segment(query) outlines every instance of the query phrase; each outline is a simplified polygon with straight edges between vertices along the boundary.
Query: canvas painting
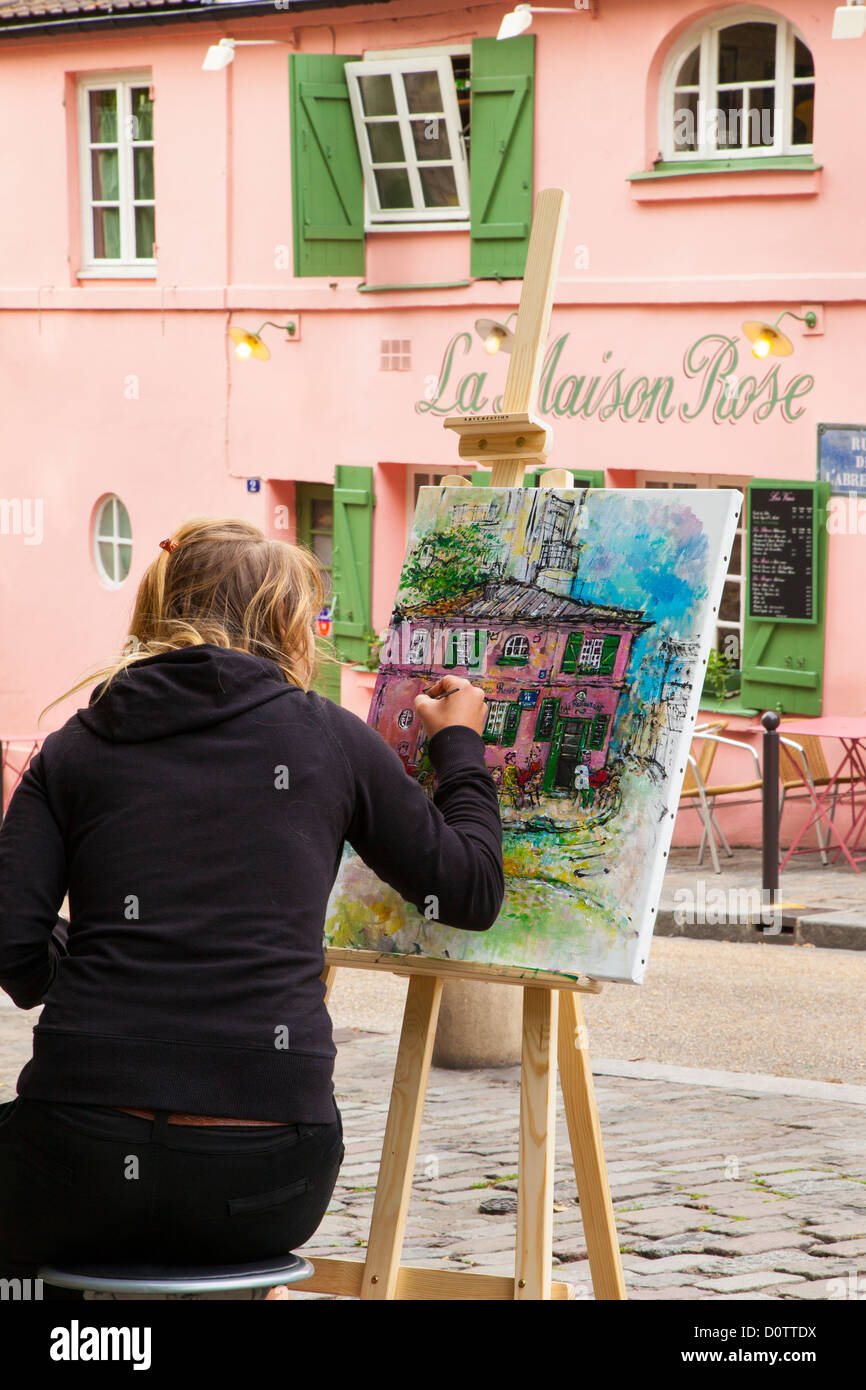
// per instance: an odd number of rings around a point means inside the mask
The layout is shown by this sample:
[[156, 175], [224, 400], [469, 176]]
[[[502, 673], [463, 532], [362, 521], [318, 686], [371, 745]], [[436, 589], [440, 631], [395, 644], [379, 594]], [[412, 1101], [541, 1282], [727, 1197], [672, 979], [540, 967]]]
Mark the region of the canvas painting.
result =
[[506, 895], [500, 918], [487, 933], [466, 932], [426, 918], [374, 875], [348, 846], [328, 905], [327, 945], [517, 966], [638, 983], [643, 977], [693, 726], [743, 497], [736, 490], [639, 490], [422, 487], [368, 719], [430, 796], [435, 789], [424, 731], [413, 709], [413, 697], [447, 671], [481, 684], [486, 696], [485, 757], [498, 790], [502, 816]]

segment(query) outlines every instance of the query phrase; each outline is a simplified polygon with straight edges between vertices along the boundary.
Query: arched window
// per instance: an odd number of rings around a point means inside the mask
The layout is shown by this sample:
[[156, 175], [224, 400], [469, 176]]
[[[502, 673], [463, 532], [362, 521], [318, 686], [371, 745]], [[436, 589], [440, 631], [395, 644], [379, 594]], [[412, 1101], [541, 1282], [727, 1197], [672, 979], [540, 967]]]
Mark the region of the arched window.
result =
[[503, 658], [508, 661], [519, 662], [529, 661], [529, 642], [527, 637], [522, 635], [512, 635], [506, 640], [503, 650]]
[[102, 499], [97, 509], [93, 534], [94, 558], [99, 576], [105, 587], [118, 588], [124, 582], [130, 570], [132, 546], [132, 539], [130, 519], [127, 509], [118, 496], [111, 494]]
[[789, 22], [762, 9], [732, 9], [687, 31], [673, 47], [664, 65], [660, 94], [660, 142], [664, 161], [687, 161], [810, 154], [813, 148], [814, 64], [810, 50]]

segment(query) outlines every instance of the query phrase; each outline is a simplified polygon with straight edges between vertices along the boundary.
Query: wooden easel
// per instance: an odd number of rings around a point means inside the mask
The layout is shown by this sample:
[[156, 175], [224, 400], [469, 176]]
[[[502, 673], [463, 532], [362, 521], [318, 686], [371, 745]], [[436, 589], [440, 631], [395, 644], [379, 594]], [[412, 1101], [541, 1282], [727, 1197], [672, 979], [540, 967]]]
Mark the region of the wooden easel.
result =
[[[410, 977], [365, 1262], [316, 1257], [314, 1276], [299, 1287], [311, 1291], [357, 1297], [363, 1300], [562, 1299], [571, 1296], [569, 1284], [551, 1281], [555, 1144], [555, 1092], [557, 1059], [595, 1298], [615, 1301], [626, 1297], [579, 993], [600, 993], [600, 982], [527, 969], [344, 949], [328, 949], [324, 979], [329, 994], [338, 966], [383, 970]], [[443, 982], [454, 978], [512, 984], [523, 989], [523, 1014], [515, 1276], [509, 1277], [402, 1266], [400, 1262]], [[537, 197], [514, 339], [500, 416], [450, 417], [443, 423], [460, 434], [459, 458], [492, 463], [491, 486], [522, 486], [526, 464], [545, 462], [551, 446], [551, 431], [530, 413], [539, 380], [567, 208], [567, 193], [549, 188]], [[572, 474], [553, 469], [541, 477], [542, 486], [572, 487]], [[466, 484], [462, 477], [444, 477], [442, 485]]]

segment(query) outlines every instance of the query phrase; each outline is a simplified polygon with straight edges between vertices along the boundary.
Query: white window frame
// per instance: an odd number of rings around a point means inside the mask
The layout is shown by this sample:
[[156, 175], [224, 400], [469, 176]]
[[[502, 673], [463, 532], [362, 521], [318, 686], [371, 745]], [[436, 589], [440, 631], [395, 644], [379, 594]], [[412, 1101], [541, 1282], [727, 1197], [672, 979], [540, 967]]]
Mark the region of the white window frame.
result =
[[[664, 162], [684, 162], [769, 158], [813, 154], [813, 144], [793, 144], [791, 138], [794, 92], [798, 86], [817, 85], [817, 74], [803, 78], [794, 78], [795, 43], [798, 39], [812, 54], [814, 69], [815, 57], [805, 38], [795, 25], [775, 12], [755, 7], [741, 6], [722, 11], [712, 18], [691, 27], [673, 46], [664, 63], [659, 91], [659, 146]], [[708, 116], [716, 107], [716, 92], [727, 88], [748, 90], [751, 86], [764, 88], [774, 85], [776, 116], [773, 145], [759, 145], [743, 148], [718, 148], [710, 141], [713, 134]], [[724, 29], [749, 22], [774, 24], [776, 28], [776, 78], [770, 81], [717, 84], [719, 36]], [[677, 151], [674, 144], [674, 116], [677, 92], [697, 91], [698, 97], [698, 149]], [[698, 86], [676, 87], [676, 79], [681, 65], [695, 47], [700, 47]], [[750, 128], [747, 109], [746, 128]]]
[[[146, 70], [132, 73], [105, 73], [81, 79], [78, 85], [78, 122], [82, 264], [78, 274], [80, 278], [115, 277], [119, 278], [152, 277], [157, 264], [156, 257], [139, 257], [135, 255], [135, 209], [137, 205], [155, 207], [156, 199], [136, 199], [134, 195], [134, 148], [139, 147], [155, 148], [155, 140], [134, 140], [131, 136], [133, 114], [131, 104], [131, 89], [144, 86], [153, 89], [152, 73]], [[119, 258], [97, 258], [94, 253], [93, 216], [93, 194], [91, 149], [101, 147], [91, 141], [89, 94], [96, 90], [114, 90], [117, 94], [118, 128], [118, 193], [121, 254]]]
[[[378, 58], [346, 63], [345, 71], [364, 179], [365, 199], [365, 231], [374, 231], [397, 225], [416, 229], [454, 223], [468, 228], [470, 215], [468, 166], [450, 56], [450, 52], [439, 51], [428, 56]], [[432, 208], [425, 206], [410, 122], [424, 118], [423, 113], [409, 113], [403, 82], [395, 80], [393, 84], [397, 111], [389, 115], [368, 117], [363, 110], [358, 77], [389, 74], [393, 79], [408, 73], [436, 70], [442, 95], [444, 113], [431, 113], [430, 119], [444, 118], [452, 158], [430, 163], [453, 166], [459, 203], [457, 207]], [[373, 167], [406, 168], [413, 199], [412, 209], [382, 209], [379, 202]], [[389, 165], [373, 161], [366, 132], [368, 124], [395, 122], [399, 122], [404, 159]]]
[[411, 635], [408, 656], [408, 665], [429, 665], [430, 639], [430, 634], [427, 630], [418, 628], [413, 631]]
[[[507, 639], [503, 647], [502, 657], [516, 659], [518, 657], [528, 662], [530, 658], [531, 651], [528, 637], [524, 634], [512, 634]], [[514, 650], [515, 645], [519, 650]]]
[[599, 669], [603, 650], [604, 638], [586, 633], [584, 633], [578, 660], [578, 671], [589, 671]]
[[[131, 520], [128, 509], [119, 496], [112, 493], [102, 498], [97, 506], [94, 518], [92, 539], [93, 557], [101, 583], [107, 588], [119, 589], [126, 583], [131, 571], [132, 548], [133, 544]], [[121, 547], [127, 547], [130, 553], [130, 565], [125, 575], [119, 580], [110, 575], [106, 569], [100, 551], [100, 544], [108, 544], [112, 546], [114, 555], [114, 569], [118, 570], [118, 553]], [[130, 536], [126, 537], [120, 535], [118, 524], [118, 506], [124, 508], [129, 519]], [[110, 533], [100, 534], [100, 527], [106, 512], [110, 507], [112, 512]]]
[[485, 737], [498, 739], [502, 733], [504, 726], [506, 711], [510, 701], [488, 701], [489, 714], [483, 733]]
[[[716, 618], [714, 646], [718, 649], [719, 641], [727, 634], [736, 633], [738, 646], [737, 668], [742, 667], [743, 635], [745, 615], [747, 540], [747, 506], [743, 504], [736, 533], [740, 540], [738, 569], [733, 569], [734, 558], [732, 553], [724, 583], [737, 585], [739, 589], [739, 620]], [[636, 469], [634, 485], [638, 488], [646, 488], [649, 481], [654, 489], [711, 488], [738, 488], [746, 497], [750, 476], [712, 474], [708, 475], [681, 472], [661, 473]]]

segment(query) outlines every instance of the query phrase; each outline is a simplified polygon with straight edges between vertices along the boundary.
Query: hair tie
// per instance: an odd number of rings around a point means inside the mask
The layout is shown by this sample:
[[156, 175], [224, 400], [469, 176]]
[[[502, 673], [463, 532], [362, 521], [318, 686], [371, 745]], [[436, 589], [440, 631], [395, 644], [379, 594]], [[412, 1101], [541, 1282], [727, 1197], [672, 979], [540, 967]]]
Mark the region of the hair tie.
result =
[[166, 538], [159, 542], [159, 546], [171, 554], [177, 548], [179, 543], [175, 542], [168, 538]]

